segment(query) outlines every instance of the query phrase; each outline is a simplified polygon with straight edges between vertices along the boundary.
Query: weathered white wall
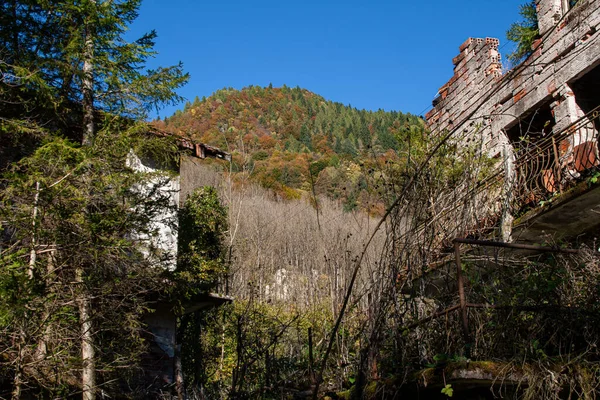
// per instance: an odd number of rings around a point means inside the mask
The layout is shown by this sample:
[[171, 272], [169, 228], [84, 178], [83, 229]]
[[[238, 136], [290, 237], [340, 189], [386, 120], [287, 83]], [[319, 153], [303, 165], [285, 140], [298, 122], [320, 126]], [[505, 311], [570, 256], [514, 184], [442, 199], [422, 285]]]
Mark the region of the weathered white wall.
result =
[[[177, 232], [178, 222], [177, 210], [179, 203], [180, 181], [179, 176], [173, 177], [154, 166], [149, 162], [144, 162], [131, 150], [127, 160], [127, 166], [138, 172], [147, 173], [153, 175], [145, 186], [136, 189], [158, 200], [162, 196], [168, 196], [168, 204], [152, 223], [150, 227], [152, 231], [156, 232], [156, 235], [152, 236], [138, 234], [136, 239], [146, 243], [143, 247], [143, 252], [165, 268], [172, 271], [176, 268], [177, 246], [178, 236]], [[154, 190], [158, 185], [158, 190]]]

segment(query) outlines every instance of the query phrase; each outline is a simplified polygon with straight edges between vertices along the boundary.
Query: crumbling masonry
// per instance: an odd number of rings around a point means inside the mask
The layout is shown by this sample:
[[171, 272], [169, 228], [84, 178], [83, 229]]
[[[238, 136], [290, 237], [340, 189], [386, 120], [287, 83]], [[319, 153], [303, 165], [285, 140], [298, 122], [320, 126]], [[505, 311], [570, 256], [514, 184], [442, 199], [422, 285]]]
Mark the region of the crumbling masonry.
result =
[[453, 137], [464, 144], [476, 144], [490, 156], [505, 160], [505, 178], [513, 177], [513, 192], [516, 184], [520, 204], [539, 200], [545, 195], [561, 192], [593, 167], [599, 164], [597, 135], [600, 125], [598, 116], [600, 98], [600, 0], [537, 0], [536, 5], [538, 14], [540, 37], [534, 43], [531, 55], [522, 64], [503, 74], [498, 39], [470, 38], [459, 47], [460, 52], [454, 59], [454, 76], [441, 88], [426, 119], [433, 133], [454, 132]]
[[432, 131], [453, 130], [463, 130], [472, 131], [473, 121], [483, 122], [488, 121], [491, 127], [486, 147], [491, 149], [508, 140], [507, 133], [530, 113], [544, 106], [549, 106], [554, 117], [554, 132], [559, 130], [583, 116], [589, 108], [588, 103], [600, 103], [600, 94], [589, 88], [583, 88], [582, 99], [578, 99], [578, 83], [588, 83], [596, 89], [600, 88], [598, 67], [600, 63], [600, 43], [598, 31], [600, 27], [600, 2], [593, 0], [581, 0], [570, 10], [566, 0], [538, 0], [539, 27], [541, 38], [534, 43], [534, 53], [521, 65], [502, 75], [501, 57], [498, 51], [499, 41], [491, 38], [481, 39], [470, 38], [459, 47], [460, 53], [454, 59], [454, 76], [439, 91], [439, 97], [434, 100], [434, 108], [425, 116]]
[[[600, 126], [600, 0], [536, 0], [540, 38], [534, 42], [531, 56], [512, 70], [504, 72], [497, 38], [470, 38], [460, 46], [458, 55], [453, 59], [454, 75], [440, 90], [426, 119], [433, 135], [495, 158], [491, 173], [464, 190], [461, 186], [455, 202], [469, 212], [475, 210], [483, 228], [478, 230], [466, 224], [450, 231], [454, 236], [454, 255], [429, 264], [403, 291], [413, 297], [416, 305], [415, 322], [407, 326], [418, 347], [418, 358], [427, 359], [434, 354], [461, 354], [470, 360], [465, 363], [448, 361], [414, 374], [415, 379], [403, 386], [403, 396], [409, 398], [439, 396], [440, 390], [450, 384], [456, 396], [463, 398], [517, 397], [528, 387], [527, 377], [507, 364], [499, 364], [497, 360], [510, 358], [510, 353], [498, 353], [507, 339], [528, 341], [534, 315], [545, 325], [558, 324], [559, 328], [548, 336], [556, 340], [555, 332], [562, 332], [577, 320], [568, 308], [563, 314], [561, 300], [551, 306], [553, 310], [549, 317], [539, 314], [551, 301], [545, 295], [542, 302], [528, 297], [487, 295], [515, 285], [511, 275], [526, 269], [521, 262], [539, 254], [576, 253], [580, 250], [558, 248], [558, 243], [597, 249], [600, 226], [600, 155], [598, 138]], [[587, 307], [578, 326], [596, 326], [588, 318]], [[448, 340], [461, 330], [463, 334], [454, 348]], [[522, 322], [525, 334], [507, 327], [516, 322], [515, 328]], [[542, 308], [526, 310], [530, 302]], [[527, 317], [517, 317], [522, 312], [533, 312]], [[568, 352], [582, 352], [569, 346]], [[553, 382], [557, 382], [554, 372], [550, 372]], [[563, 324], [556, 322], [566, 314]]]

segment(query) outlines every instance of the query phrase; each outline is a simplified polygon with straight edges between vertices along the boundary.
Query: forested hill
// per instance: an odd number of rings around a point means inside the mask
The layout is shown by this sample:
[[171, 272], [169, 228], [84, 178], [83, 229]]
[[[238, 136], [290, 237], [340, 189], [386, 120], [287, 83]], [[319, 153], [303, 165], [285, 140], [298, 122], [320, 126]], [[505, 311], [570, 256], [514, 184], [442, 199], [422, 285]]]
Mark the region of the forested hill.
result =
[[313, 192], [341, 200], [348, 211], [358, 207], [377, 213], [383, 207], [375, 190], [368, 185], [369, 176], [387, 161], [401, 158], [410, 138], [422, 140], [425, 129], [423, 120], [419, 117], [399, 112], [371, 111], [361, 110], [325, 99], [305, 89], [285, 87], [280, 88], [252, 86], [241, 90], [221, 89], [209, 97], [188, 102], [182, 111], [177, 111], [174, 115], [156, 123], [159, 128], [228, 150], [233, 154], [234, 172], [248, 171], [252, 179], [288, 198], [299, 197], [305, 192]]

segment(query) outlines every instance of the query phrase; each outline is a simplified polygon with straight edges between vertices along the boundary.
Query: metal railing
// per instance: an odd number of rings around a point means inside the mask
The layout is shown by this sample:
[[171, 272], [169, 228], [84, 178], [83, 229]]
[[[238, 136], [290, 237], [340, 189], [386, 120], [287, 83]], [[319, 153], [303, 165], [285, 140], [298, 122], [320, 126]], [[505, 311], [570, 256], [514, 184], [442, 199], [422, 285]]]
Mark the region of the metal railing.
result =
[[598, 130], [598, 121], [600, 113], [600, 105], [587, 114], [559, 132], [553, 133], [534, 141], [523, 140], [515, 145], [514, 173], [509, 178], [505, 172], [504, 177], [512, 180], [511, 185], [513, 189], [513, 208], [520, 209], [526, 206], [536, 206], [567, 190], [591, 175], [597, 170], [600, 165]]

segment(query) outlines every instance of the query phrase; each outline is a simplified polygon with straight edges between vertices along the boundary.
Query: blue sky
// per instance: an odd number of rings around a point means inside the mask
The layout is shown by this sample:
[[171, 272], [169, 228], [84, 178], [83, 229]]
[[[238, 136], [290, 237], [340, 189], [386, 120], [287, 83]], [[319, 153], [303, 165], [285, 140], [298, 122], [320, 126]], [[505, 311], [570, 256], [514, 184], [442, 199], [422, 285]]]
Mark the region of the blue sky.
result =
[[[505, 33], [511, 23], [519, 19], [519, 6], [526, 0], [483, 0], [375, 1], [293, 0], [267, 1], [259, 0], [247, 1], [225, 0], [204, 1], [184, 0], [144, 0], [139, 17], [131, 28], [131, 39], [154, 28], [158, 31], [157, 49], [159, 54], [148, 66], [170, 65], [182, 61], [192, 80], [179, 93], [190, 100], [211, 94], [222, 87], [240, 88], [251, 85], [300, 86], [331, 100], [349, 104], [357, 108], [395, 110], [421, 115], [428, 109], [436, 92], [452, 75], [452, 58], [458, 54], [458, 46], [469, 37], [498, 37], [501, 42], [501, 53], [505, 54], [512, 49], [505, 39]], [[180, 105], [159, 111], [161, 117], [170, 116]]]

